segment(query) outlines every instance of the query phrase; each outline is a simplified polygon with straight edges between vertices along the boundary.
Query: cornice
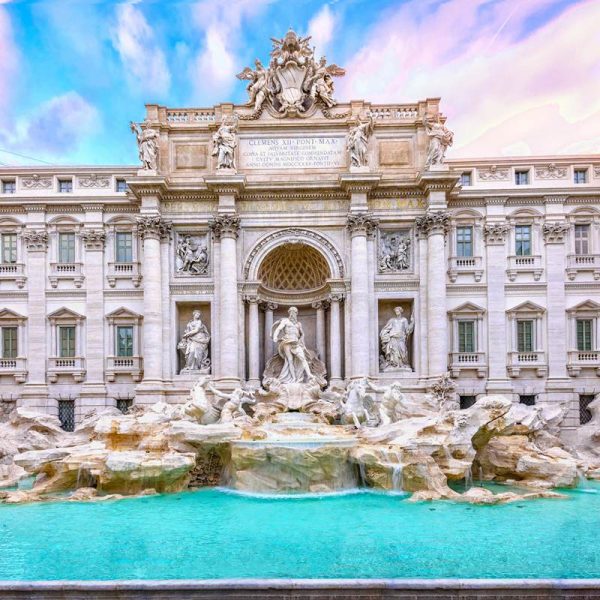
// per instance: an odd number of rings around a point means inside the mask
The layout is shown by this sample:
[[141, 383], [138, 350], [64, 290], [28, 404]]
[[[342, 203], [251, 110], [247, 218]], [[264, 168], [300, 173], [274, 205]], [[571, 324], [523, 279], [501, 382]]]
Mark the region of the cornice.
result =
[[223, 195], [232, 195], [237, 196], [246, 188], [246, 179], [245, 175], [230, 174], [232, 175], [223, 175], [205, 176], [204, 181], [209, 190], [210, 191], [216, 194]]

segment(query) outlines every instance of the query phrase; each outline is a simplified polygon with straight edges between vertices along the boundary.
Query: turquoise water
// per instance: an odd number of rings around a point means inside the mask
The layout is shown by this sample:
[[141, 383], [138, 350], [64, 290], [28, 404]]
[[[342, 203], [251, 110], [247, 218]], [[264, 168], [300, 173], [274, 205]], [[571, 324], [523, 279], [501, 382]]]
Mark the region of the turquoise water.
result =
[[599, 527], [600, 523], [600, 486], [592, 484], [592, 489], [568, 492], [569, 500], [537, 500], [501, 506], [473, 506], [448, 502], [411, 503], [399, 495], [360, 493], [330, 497], [271, 499], [242, 496], [211, 489], [194, 492], [93, 503], [56, 503], [0, 506], [0, 580], [239, 578], [257, 577], [274, 578], [402, 578], [406, 577], [575, 578], [600, 577]]

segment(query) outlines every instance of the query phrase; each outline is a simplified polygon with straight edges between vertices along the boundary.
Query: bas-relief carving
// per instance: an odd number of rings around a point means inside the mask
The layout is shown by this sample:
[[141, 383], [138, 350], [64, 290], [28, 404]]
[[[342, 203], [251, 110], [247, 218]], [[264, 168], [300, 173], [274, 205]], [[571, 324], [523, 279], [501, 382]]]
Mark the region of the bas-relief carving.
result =
[[177, 241], [175, 261], [176, 261], [176, 273], [184, 275], [200, 275], [207, 274], [209, 265], [208, 244], [208, 236], [192, 234], [182, 232], [177, 234]]
[[381, 353], [380, 356], [380, 369], [383, 371], [412, 371], [409, 361], [408, 350], [408, 342], [409, 336], [413, 333], [415, 324], [414, 317], [414, 312], [411, 314], [410, 321], [403, 316], [403, 308], [398, 306], [394, 310], [395, 316], [389, 319], [385, 326], [381, 329], [380, 336]]
[[210, 369], [209, 344], [210, 340], [210, 334], [207, 328], [201, 321], [201, 310], [194, 310], [192, 319], [187, 324], [182, 338], [176, 348], [182, 352], [184, 359], [184, 366], [180, 371], [198, 371], [202, 373], [208, 373]]
[[41, 176], [37, 174], [30, 175], [32, 176], [22, 178], [21, 183], [22, 187], [26, 189], [50, 189], [52, 186], [52, 177], [48, 176]]
[[378, 258], [378, 267], [380, 273], [400, 272], [408, 270], [411, 265], [411, 239], [409, 230], [399, 230], [386, 232], [380, 231], [379, 237]]
[[544, 240], [548, 243], [560, 243], [564, 242], [565, 237], [571, 226], [567, 223], [555, 222], [544, 222], [542, 229]]
[[347, 145], [350, 161], [350, 167], [368, 167], [368, 149], [369, 139], [373, 133], [374, 123], [372, 115], [365, 121], [359, 121], [355, 126], [351, 128], [348, 134]]
[[235, 156], [235, 150], [237, 146], [237, 124], [235, 120], [227, 119], [224, 117], [219, 129], [214, 133], [212, 138], [213, 146], [212, 156], [216, 156], [216, 170], [235, 171], [236, 167]]
[[438, 113], [436, 122], [432, 120], [427, 116], [423, 117], [423, 122], [426, 132], [429, 137], [429, 143], [425, 166], [427, 168], [442, 165], [445, 159], [446, 150], [453, 144], [453, 132], [448, 129], [440, 120], [440, 116]]
[[484, 181], [509, 181], [509, 169], [493, 165], [486, 169], [477, 169], [477, 175], [479, 180]]
[[593, 169], [594, 178], [600, 178], [600, 165], [595, 165], [594, 164]]
[[328, 117], [328, 110], [337, 104], [333, 96], [334, 89], [333, 77], [345, 75], [345, 71], [334, 64], [328, 65], [325, 56], [317, 61], [309, 44], [311, 37], [302, 38], [290, 29], [283, 39], [272, 38], [273, 46], [269, 65], [265, 68], [259, 59], [255, 61], [255, 70], [247, 67], [236, 76], [240, 79], [249, 81], [247, 88], [249, 97], [248, 105], [252, 107], [252, 113], [240, 115], [240, 119], [257, 119], [266, 105], [270, 108], [274, 116], [280, 117], [305, 115], [314, 106], [321, 105], [324, 115]]
[[140, 125], [130, 121], [130, 129], [135, 134], [138, 147], [138, 152], [139, 158], [142, 164], [142, 170], [157, 172], [158, 170], [159, 148], [158, 143], [159, 133], [146, 122]]
[[80, 176], [78, 179], [79, 186], [86, 189], [93, 188], [108, 188], [110, 185], [110, 178], [108, 177], [99, 176], [96, 174], [91, 174], [87, 176]]
[[567, 178], [567, 167], [560, 167], [553, 163], [546, 166], [535, 166], [535, 176], [540, 179], [563, 179]]

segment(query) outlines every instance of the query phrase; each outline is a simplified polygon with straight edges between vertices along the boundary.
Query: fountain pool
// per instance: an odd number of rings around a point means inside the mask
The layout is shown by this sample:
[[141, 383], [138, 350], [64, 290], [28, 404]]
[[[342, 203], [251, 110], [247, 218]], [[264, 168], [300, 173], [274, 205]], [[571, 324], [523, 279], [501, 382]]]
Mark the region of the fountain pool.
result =
[[63, 580], [273, 578], [600, 578], [600, 555], [597, 551], [597, 534], [600, 523], [600, 483], [589, 483], [585, 489], [566, 490], [567, 500], [535, 500], [495, 506], [481, 506], [448, 502], [412, 503], [400, 495], [361, 492], [338, 495], [273, 498], [254, 497], [212, 489], [168, 495], [141, 497], [96, 503], [60, 502], [0, 506], [0, 580]]

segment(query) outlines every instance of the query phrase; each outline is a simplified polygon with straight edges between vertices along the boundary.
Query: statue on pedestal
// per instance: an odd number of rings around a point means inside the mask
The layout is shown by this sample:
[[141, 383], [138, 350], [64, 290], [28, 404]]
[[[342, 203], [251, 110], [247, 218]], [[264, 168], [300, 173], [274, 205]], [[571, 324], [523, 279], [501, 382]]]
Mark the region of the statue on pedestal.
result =
[[368, 159], [367, 155], [368, 149], [368, 141], [373, 131], [374, 124], [371, 115], [368, 120], [364, 122], [360, 122], [350, 130], [348, 135], [347, 146], [349, 153], [351, 167], [368, 167]]
[[442, 165], [444, 161], [447, 148], [453, 144], [453, 133], [442, 123], [438, 113], [437, 121], [431, 121], [429, 117], [425, 116], [423, 120], [424, 125], [429, 138], [429, 144], [425, 167], [430, 168], [431, 166]]
[[409, 363], [408, 354], [408, 338], [412, 333], [414, 329], [414, 314], [411, 314], [410, 321], [403, 317], [403, 308], [398, 306], [394, 308], [395, 316], [390, 319], [380, 332], [380, 338], [382, 354], [380, 356], [380, 368], [384, 371], [399, 371], [403, 370], [412, 371]]
[[130, 129], [136, 136], [139, 158], [143, 166], [143, 170], [158, 171], [158, 141], [159, 135], [157, 131], [146, 125], [142, 128], [136, 123], [130, 121]]
[[182, 338], [177, 347], [184, 354], [185, 362], [185, 366], [181, 371], [199, 371], [204, 373], [208, 373], [210, 369], [209, 344], [210, 340], [210, 334], [208, 330], [201, 320], [201, 310], [194, 310], [192, 319], [187, 324]]
[[212, 155], [217, 157], [217, 170], [225, 169], [232, 170], [236, 170], [235, 157], [235, 148], [237, 147], [236, 132], [236, 122], [230, 123], [224, 118], [219, 128], [212, 137], [213, 145]]

